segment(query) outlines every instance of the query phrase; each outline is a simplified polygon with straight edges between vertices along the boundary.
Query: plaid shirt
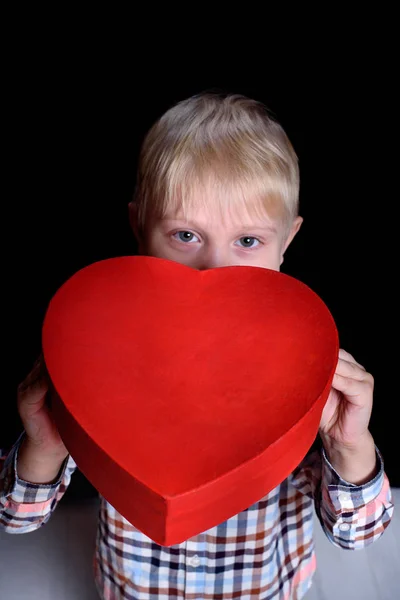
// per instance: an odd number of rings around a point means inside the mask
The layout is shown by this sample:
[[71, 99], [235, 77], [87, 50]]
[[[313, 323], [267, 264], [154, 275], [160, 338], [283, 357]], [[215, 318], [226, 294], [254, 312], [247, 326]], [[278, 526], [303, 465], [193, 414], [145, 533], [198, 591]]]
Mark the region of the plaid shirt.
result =
[[[204, 600], [260, 599], [265, 600], [300, 600], [310, 587], [316, 564], [313, 541], [313, 504], [326, 535], [334, 545], [347, 549], [360, 549], [378, 539], [390, 522], [393, 510], [389, 482], [384, 472], [382, 457], [377, 449], [379, 472], [373, 480], [359, 487], [342, 480], [330, 464], [323, 450], [310, 452], [296, 470], [276, 488], [255, 504], [225, 522], [179, 544], [169, 547], [160, 546], [136, 529], [105, 500], [101, 499], [96, 546], [93, 563], [95, 580], [100, 597], [105, 600], [165, 600], [169, 599]], [[71, 456], [66, 459], [57, 482], [47, 485], [30, 484], [19, 479], [16, 470], [18, 448], [23, 438], [24, 432], [5, 458], [0, 460], [4, 462], [0, 477], [0, 527], [10, 533], [23, 533], [33, 531], [46, 523], [66, 490], [76, 466]]]

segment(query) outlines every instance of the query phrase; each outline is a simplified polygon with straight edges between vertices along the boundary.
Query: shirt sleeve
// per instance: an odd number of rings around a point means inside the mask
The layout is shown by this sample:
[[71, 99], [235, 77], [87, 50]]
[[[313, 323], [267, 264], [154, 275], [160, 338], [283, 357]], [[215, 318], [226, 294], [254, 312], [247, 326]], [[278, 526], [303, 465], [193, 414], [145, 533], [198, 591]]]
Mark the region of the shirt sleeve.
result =
[[25, 435], [24, 431], [5, 458], [0, 456], [0, 528], [8, 533], [26, 533], [36, 530], [47, 522], [66, 491], [71, 480], [72, 475], [76, 468], [74, 460], [69, 456], [65, 459], [61, 467], [56, 482], [48, 484], [36, 484], [24, 481], [17, 476], [17, 464], [18, 452]]
[[376, 453], [378, 472], [374, 478], [365, 484], [357, 486], [342, 479], [330, 463], [324, 449], [322, 449], [322, 477], [319, 501], [316, 506], [318, 516], [328, 538], [334, 545], [347, 549], [361, 549], [379, 539], [390, 522], [393, 514], [393, 504], [389, 481], [384, 471], [384, 465], [382, 456], [376, 447]]
[[384, 465], [382, 456], [376, 447], [376, 452], [378, 473], [373, 479], [362, 485], [358, 486], [343, 480], [330, 463], [325, 452], [323, 448], [310, 453], [293, 473], [291, 477], [291, 483], [302, 493], [314, 499], [316, 513], [323, 529], [330, 542], [341, 548], [353, 550], [361, 549], [379, 539], [390, 522], [393, 514], [393, 504], [389, 481], [384, 471]]

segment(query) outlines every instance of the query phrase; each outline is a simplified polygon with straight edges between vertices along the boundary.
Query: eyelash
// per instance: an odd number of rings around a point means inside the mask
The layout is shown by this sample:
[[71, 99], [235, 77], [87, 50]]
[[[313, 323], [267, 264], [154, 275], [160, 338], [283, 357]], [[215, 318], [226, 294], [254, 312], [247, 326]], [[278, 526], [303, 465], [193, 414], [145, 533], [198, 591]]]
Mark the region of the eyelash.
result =
[[[176, 236], [183, 233], [189, 233], [197, 238], [198, 236], [192, 232], [188, 230], [180, 230], [171, 235], [173, 236], [172, 237], [178, 241], [182, 242], [183, 244], [187, 244], [194, 243], [190, 240], [184, 241], [175, 237]], [[258, 242], [259, 243], [255, 246], [253, 245], [249, 247], [243, 246], [240, 247], [243, 249], [252, 249], [263, 243], [257, 238], [253, 236], [241, 236], [238, 241], [239, 241], [246, 238], [254, 240]]]

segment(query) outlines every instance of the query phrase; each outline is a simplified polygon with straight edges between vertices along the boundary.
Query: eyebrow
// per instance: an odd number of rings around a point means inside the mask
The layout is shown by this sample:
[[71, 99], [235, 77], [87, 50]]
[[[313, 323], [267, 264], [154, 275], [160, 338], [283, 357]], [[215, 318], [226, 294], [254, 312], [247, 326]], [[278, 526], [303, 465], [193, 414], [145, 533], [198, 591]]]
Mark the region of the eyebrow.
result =
[[[265, 226], [261, 226], [252, 224], [244, 224], [239, 226], [241, 231], [246, 230], [251, 230], [255, 232], [261, 232], [265, 233], [266, 232], [277, 233], [277, 228], [271, 224], [266, 224]], [[181, 219], [171, 218], [167, 216], [163, 220], [176, 223], [184, 223], [186, 226], [193, 227], [196, 229], [204, 229], [204, 227], [192, 220], [188, 221], [182, 218]]]

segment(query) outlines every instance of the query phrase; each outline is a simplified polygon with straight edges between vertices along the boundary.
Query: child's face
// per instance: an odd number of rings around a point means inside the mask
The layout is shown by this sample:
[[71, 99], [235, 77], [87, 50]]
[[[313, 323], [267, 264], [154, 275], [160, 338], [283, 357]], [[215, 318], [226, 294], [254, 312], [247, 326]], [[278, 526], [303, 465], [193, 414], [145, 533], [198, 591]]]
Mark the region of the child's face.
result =
[[[185, 220], [180, 213], [169, 213], [162, 219], [154, 219], [148, 226], [145, 236], [139, 240], [139, 254], [171, 260], [201, 270], [219, 267], [241, 265], [262, 267], [279, 271], [285, 250], [302, 224], [302, 217], [297, 217], [288, 236], [284, 240], [284, 226], [277, 220], [270, 219], [266, 214], [264, 218], [252, 216], [226, 213], [222, 215], [219, 209], [213, 210], [208, 206], [191, 212]], [[137, 230], [133, 222], [133, 230]]]

